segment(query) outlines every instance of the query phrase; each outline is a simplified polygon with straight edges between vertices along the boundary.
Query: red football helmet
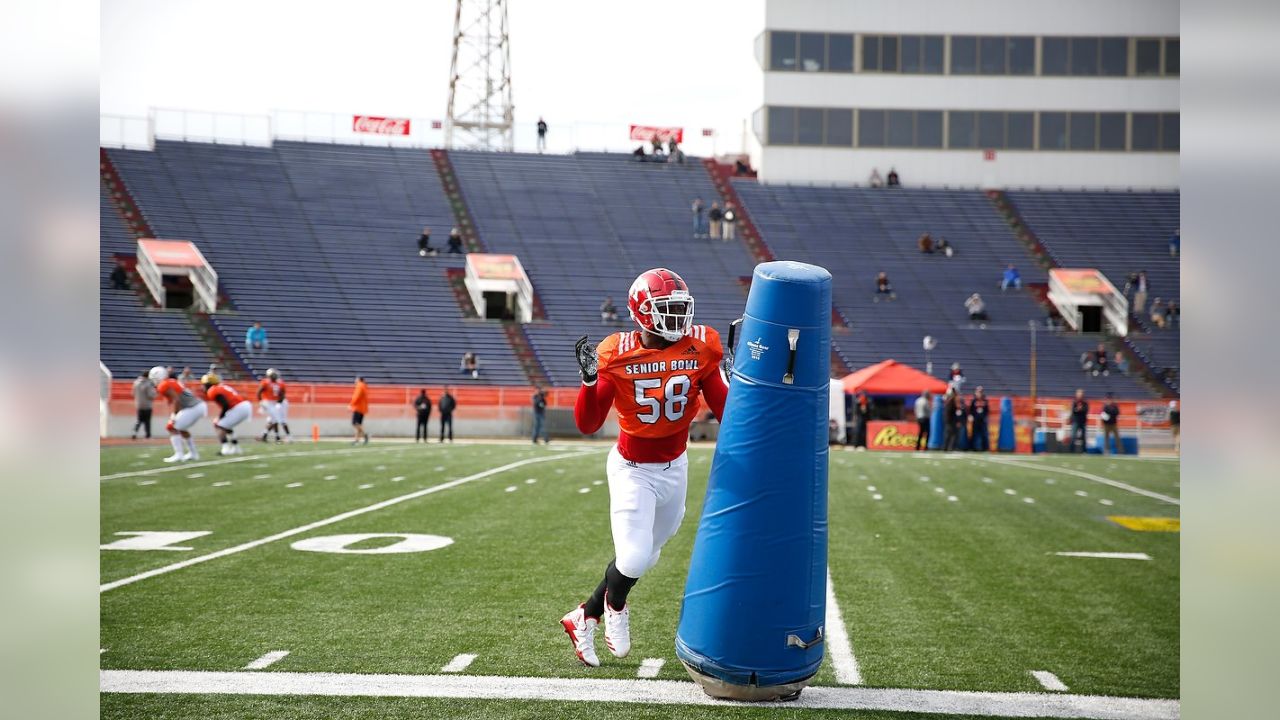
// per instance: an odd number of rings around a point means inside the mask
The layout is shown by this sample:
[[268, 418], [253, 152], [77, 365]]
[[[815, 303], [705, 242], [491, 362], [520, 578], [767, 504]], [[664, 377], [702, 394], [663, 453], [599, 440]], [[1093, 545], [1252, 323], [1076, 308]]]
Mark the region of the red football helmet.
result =
[[694, 300], [682, 278], [675, 272], [665, 268], [655, 268], [642, 273], [633, 283], [628, 294], [628, 307], [632, 318], [644, 329], [660, 336], [671, 343], [681, 339], [692, 324], [694, 309]]

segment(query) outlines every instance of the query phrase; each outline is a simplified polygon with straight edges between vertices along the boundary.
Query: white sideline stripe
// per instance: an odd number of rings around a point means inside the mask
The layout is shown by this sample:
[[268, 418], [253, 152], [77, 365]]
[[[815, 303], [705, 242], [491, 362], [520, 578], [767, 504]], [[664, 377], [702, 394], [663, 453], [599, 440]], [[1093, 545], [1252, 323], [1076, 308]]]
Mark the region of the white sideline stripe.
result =
[[477, 658], [476, 654], [463, 653], [457, 655], [448, 663], [441, 668], [440, 672], [445, 673], [461, 673]]
[[244, 670], [261, 670], [266, 668], [277, 662], [290, 654], [288, 650], [280, 650], [276, 651], [271, 651], [267, 653], [245, 666]]
[[1063, 473], [1086, 479], [1174, 505], [1180, 506], [1180, 500], [1169, 496], [1140, 488], [1121, 482], [1086, 472], [1053, 466], [1048, 464], [1029, 464], [1020, 461], [1004, 458], [984, 458], [984, 461], [994, 463], [1030, 469]]
[[826, 640], [829, 648], [836, 682], [847, 685], [860, 685], [862, 681], [860, 670], [852, 649], [848, 633], [838, 605], [829, 568], [826, 574], [826, 611], [825, 620]]
[[709, 698], [693, 682], [664, 680], [514, 677], [461, 675], [390, 675], [275, 672], [268, 673], [184, 671], [101, 670], [99, 691], [106, 693], [422, 697], [599, 702], [736, 707], [770, 707], [792, 709], [840, 709], [976, 715], [999, 717], [1056, 717], [1101, 720], [1178, 720], [1180, 700], [1129, 698], [1066, 694], [975, 692], [818, 686], [807, 688], [798, 699], [792, 702], [739, 704]]
[[637, 678], [652, 678], [656, 677], [666, 661], [661, 658], [648, 658], [643, 660], [637, 671]]
[[386, 500], [262, 538], [200, 556], [157, 568], [101, 585], [100, 593], [139, 581], [193, 565], [244, 551], [272, 542], [308, 532], [312, 530], [444, 490], [450, 489], [466, 483], [532, 464], [582, 456], [594, 453], [581, 451], [526, 459], [514, 462]]
[[1048, 671], [1038, 670], [1040, 671], [1031, 671], [1031, 673], [1044, 689], [1055, 692], [1065, 692], [1070, 689], [1054, 674]]
[[1107, 552], [1056, 552], [1055, 555], [1059, 556], [1110, 559], [1143, 560], [1152, 560], [1151, 556], [1145, 553]]

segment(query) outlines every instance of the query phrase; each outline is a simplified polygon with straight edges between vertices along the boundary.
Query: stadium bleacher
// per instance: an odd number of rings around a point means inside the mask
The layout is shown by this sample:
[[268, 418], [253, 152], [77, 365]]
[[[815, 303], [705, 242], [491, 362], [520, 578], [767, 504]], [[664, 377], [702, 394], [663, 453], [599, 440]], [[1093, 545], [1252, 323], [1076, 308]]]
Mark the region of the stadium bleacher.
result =
[[[525, 379], [498, 324], [463, 319], [446, 277], [446, 269], [462, 266], [463, 256], [417, 257], [416, 239], [424, 225], [433, 228], [433, 245], [441, 246], [454, 220], [426, 150], [278, 142], [272, 149], [158, 141], [153, 152], [110, 150], [109, 154], [154, 231], [164, 238], [194, 240], [217, 271], [223, 288], [238, 310], [215, 315], [213, 320], [256, 374], [273, 365], [290, 378], [347, 383], [357, 372], [373, 383], [447, 383], [461, 380], [458, 366], [463, 351], [472, 350], [481, 357], [481, 381], [493, 384], [523, 384]], [[257, 319], [269, 330], [270, 353], [256, 359], [245, 354], [244, 330]]]
[[[1129, 340], [1156, 370], [1179, 369], [1180, 326], [1176, 323], [1159, 330], [1150, 320], [1149, 309], [1155, 299], [1180, 301], [1180, 259], [1169, 255], [1169, 237], [1180, 227], [1180, 194], [1175, 192], [1044, 192], [1018, 191], [1005, 194], [1026, 223], [1060, 266], [1097, 268], [1119, 289], [1123, 290], [1129, 273], [1147, 270], [1149, 287], [1146, 311], [1139, 318], [1142, 324], [1131, 330]], [[1170, 384], [1177, 386], [1176, 378]]]
[[[834, 275], [833, 300], [853, 325], [851, 332], [835, 334], [839, 350], [854, 369], [891, 357], [924, 369], [923, 337], [930, 335], [938, 342], [932, 354], [934, 374], [944, 378], [952, 362], [959, 362], [968, 379], [967, 388], [982, 384], [990, 393], [1028, 394], [1030, 387], [1030, 323], [1037, 323], [1037, 392], [1042, 395], [1068, 395], [1080, 386], [1093, 396], [1110, 390], [1128, 398], [1150, 394], [1136, 379], [1114, 373], [1108, 377], [1086, 375], [1080, 368], [1080, 354], [1095, 347], [1100, 338], [1045, 331], [1046, 311], [1027, 290], [1002, 292], [998, 286], [1005, 264], [1014, 262], [1026, 283], [1046, 283], [1046, 274], [1034, 263], [980, 191], [846, 188], [763, 185], [749, 181], [734, 182], [761, 235], [778, 257], [816, 263], [828, 268]], [[982, 295], [991, 319], [986, 330], [971, 325], [963, 302], [974, 291]], [[956, 248], [953, 258], [919, 253], [918, 238], [926, 230], [937, 240], [943, 236]], [[874, 281], [880, 271], [886, 271], [898, 297], [893, 301], [875, 302]]]
[[[700, 196], [708, 206], [719, 198], [705, 170], [694, 159], [684, 165], [639, 163], [626, 154], [582, 153], [571, 155], [453, 152], [449, 154], [479, 234], [489, 251], [518, 254], [547, 311], [548, 321], [525, 328], [554, 384], [571, 386], [579, 381], [572, 349], [577, 338], [588, 333], [594, 342], [611, 332], [634, 327], [626, 313], [626, 293], [637, 274], [656, 266], [668, 266], [683, 276], [696, 298], [696, 321], [725, 331], [729, 323], [741, 314], [745, 297], [738, 278], [750, 275], [753, 265], [741, 243], [692, 238], [691, 200]], [[620, 309], [618, 325], [602, 326], [598, 307], [608, 295]]]
[[117, 378], [129, 378], [155, 365], [190, 366], [196, 371], [203, 372], [213, 360], [212, 354], [196, 333], [182, 310], [165, 310], [146, 307], [134, 291], [113, 289], [109, 277], [116, 263], [115, 255], [133, 255], [136, 250], [136, 241], [112, 205], [105, 191], [100, 189], [100, 359]]

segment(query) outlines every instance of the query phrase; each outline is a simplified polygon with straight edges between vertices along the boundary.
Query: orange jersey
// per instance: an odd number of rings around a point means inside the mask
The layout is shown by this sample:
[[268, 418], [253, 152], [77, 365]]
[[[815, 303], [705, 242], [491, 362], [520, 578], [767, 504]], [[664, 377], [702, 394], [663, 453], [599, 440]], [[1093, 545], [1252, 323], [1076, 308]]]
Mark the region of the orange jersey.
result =
[[229, 409], [238, 405], [245, 401], [235, 389], [225, 384], [217, 384], [209, 388], [206, 393], [207, 399], [216, 403], [224, 409]]
[[649, 349], [642, 345], [640, 331], [616, 333], [604, 339], [597, 348], [599, 376], [609, 381], [615, 388], [614, 402], [621, 431], [633, 437], [651, 439], [687, 435], [689, 427], [700, 410], [699, 396], [705, 381], [713, 374], [719, 383], [719, 367], [723, 354], [718, 332], [710, 326], [692, 325], [684, 338], [664, 349]]
[[354, 411], [363, 414], [367, 414], [369, 407], [367, 384], [363, 382], [358, 382], [355, 387], [349, 408]]
[[268, 378], [264, 378], [260, 383], [259, 388], [259, 399], [275, 402], [279, 402], [284, 397], [285, 387], [285, 383], [280, 380], [273, 381]]
[[174, 405], [175, 409], [183, 409], [196, 406], [200, 401], [175, 378], [167, 378], [156, 387], [157, 395], [165, 398]]

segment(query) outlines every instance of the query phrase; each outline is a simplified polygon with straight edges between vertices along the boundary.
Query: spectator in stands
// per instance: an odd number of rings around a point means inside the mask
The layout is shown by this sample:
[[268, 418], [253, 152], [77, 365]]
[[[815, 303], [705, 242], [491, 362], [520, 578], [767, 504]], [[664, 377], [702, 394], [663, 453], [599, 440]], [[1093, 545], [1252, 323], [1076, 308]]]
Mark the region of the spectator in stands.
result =
[[1109, 362], [1105, 344], [1099, 343], [1092, 354], [1093, 366], [1091, 373], [1095, 377], [1100, 374], [1104, 376], [1109, 376]]
[[916, 400], [914, 406], [914, 414], [918, 427], [917, 440], [914, 447], [917, 452], [923, 448], [927, 450], [931, 419], [931, 392], [925, 389]]
[[651, 137], [652, 155], [655, 156], [664, 156], [663, 147], [663, 143], [657, 134], [655, 134]]
[[1166, 325], [1165, 305], [1162, 299], [1158, 297], [1153, 300], [1150, 310], [1150, 320], [1157, 328], [1164, 329]]
[[1022, 289], [1022, 281], [1019, 271], [1013, 263], [1009, 263], [1004, 271], [1000, 285], [1002, 292], [1011, 287], [1018, 289]]
[[1100, 417], [1102, 421], [1103, 435], [1102, 454], [1109, 454], [1113, 436], [1115, 444], [1115, 453], [1119, 454], [1123, 449], [1121, 438], [1118, 429], [1118, 418], [1120, 414], [1120, 410], [1113, 397], [1112, 392], [1106, 392], [1106, 403], [1102, 408]]
[[721, 233], [721, 224], [723, 216], [723, 212], [720, 207], [718, 201], [713, 201], [708, 212], [709, 226], [709, 233], [712, 238], [720, 237]]
[[546, 136], [548, 128], [547, 124], [543, 118], [539, 117], [536, 128], [537, 128], [537, 149], [540, 154], [546, 150]]
[[267, 331], [262, 325], [260, 321], [256, 321], [246, 330], [245, 341], [246, 349], [251, 358], [261, 354], [265, 354], [269, 349], [269, 343]]
[[431, 231], [429, 227], [424, 227], [418, 240], [418, 254], [422, 257], [437, 255], [437, 250], [430, 245], [430, 233]]
[[1128, 358], [1122, 351], [1116, 351], [1113, 364], [1122, 375], [1127, 375], [1129, 371], [1130, 365]]
[[1169, 254], [1171, 258], [1177, 258], [1180, 253], [1180, 228], [1174, 230], [1174, 233], [1170, 236], [1168, 246]]
[[1133, 311], [1140, 316], [1143, 312], [1148, 296], [1149, 289], [1150, 289], [1146, 271], [1143, 270], [1138, 272], [1137, 276], [1134, 283], [1134, 290]]
[[936, 251], [948, 258], [952, 257], [954, 253], [954, 246], [944, 237], [940, 237], [936, 243], [935, 247]]
[[451, 254], [463, 254], [463, 240], [460, 231], [457, 227], [452, 227], [448, 239], [448, 243], [447, 252]]
[[135, 380], [132, 386], [132, 395], [135, 403], [136, 419], [132, 432], [131, 439], [136, 441], [139, 430], [144, 430], [146, 439], [151, 439], [151, 423], [154, 399], [156, 395], [156, 385], [149, 380], [147, 373], [143, 371]]
[[1171, 400], [1169, 403], [1169, 419], [1170, 427], [1175, 453], [1180, 453], [1180, 408], [1178, 400]]
[[432, 403], [425, 388], [420, 391], [420, 395], [415, 398], [413, 402], [413, 406], [416, 412], [417, 423], [415, 429], [415, 442], [427, 442], [429, 438], [428, 433], [428, 425], [429, 419], [432, 409]]
[[963, 303], [968, 312], [971, 323], [977, 323], [980, 329], [986, 329], [986, 323], [990, 320], [985, 308], [985, 302], [978, 293], [974, 293]]
[[453, 441], [453, 414], [457, 406], [457, 402], [447, 385], [443, 390], [442, 394], [439, 400], [438, 407], [441, 415], [440, 422], [440, 442], [445, 443], [446, 425], [448, 429], [448, 439], [451, 444]]
[[479, 364], [478, 357], [475, 352], [469, 351], [462, 356], [460, 364], [460, 373], [469, 376], [473, 379], [478, 379], [478, 368]]
[[678, 148], [678, 144], [674, 136], [671, 136], [668, 140], [667, 144], [667, 148], [668, 154], [674, 154]]
[[970, 433], [969, 450], [974, 451], [990, 451], [989, 434], [989, 403], [982, 386], [977, 386], [969, 403], [968, 414], [972, 422], [972, 428]]
[[1166, 303], [1164, 313], [1166, 324], [1166, 326], [1171, 327], [1180, 316], [1180, 309], [1178, 304], [1175, 300], [1171, 300]]
[[633, 151], [632, 155], [638, 160], [642, 162], [646, 161], [646, 157], [643, 143]]
[[128, 274], [124, 267], [123, 263], [117, 262], [110, 275], [110, 279], [112, 284], [113, 289], [120, 290], [126, 290], [130, 289], [128, 278]]
[[352, 399], [348, 405], [352, 412], [352, 423], [355, 433], [352, 445], [362, 442], [367, 445], [370, 438], [362, 426], [369, 409], [368, 389], [363, 376], [356, 376]]
[[1128, 274], [1123, 290], [1124, 296], [1132, 300], [1134, 290], [1137, 284], [1138, 278], [1138, 273], [1135, 271]]
[[602, 324], [608, 324], [617, 322], [618, 316], [617, 308], [611, 297], [607, 296], [601, 304], [600, 309]]
[[722, 216], [722, 241], [732, 241], [735, 237], [735, 231], [737, 219], [737, 213], [732, 203], [727, 202]]
[[190, 367], [186, 365], [178, 377], [179, 382], [185, 386], [195, 383], [195, 378]]
[[735, 160], [735, 176], [749, 176], [751, 172], [751, 169], [745, 157], [740, 157]]
[[683, 150], [673, 140], [670, 146], [671, 146], [671, 150], [668, 155], [666, 162], [678, 164], [684, 164], [685, 162], [686, 156]]
[[934, 254], [934, 243], [932, 237], [929, 232], [926, 231], [919, 236], [918, 243], [919, 251], [924, 254]]
[[871, 418], [870, 401], [865, 391], [858, 391], [856, 398], [854, 411], [855, 425], [855, 435], [853, 444], [858, 451], [865, 451], [867, 446], [868, 424]]
[[696, 238], [702, 237], [707, 232], [704, 228], [705, 216], [705, 206], [702, 198], [698, 197], [693, 200], [692, 206], [693, 222], [693, 236]]
[[1089, 404], [1085, 399], [1083, 389], [1077, 389], [1070, 409], [1071, 430], [1070, 451], [1075, 452], [1077, 440], [1079, 444], [1079, 452], [1084, 453], [1086, 449], [1087, 437], [1087, 418], [1089, 410]]
[[892, 166], [887, 176], [887, 187], [900, 187], [900, 179], [898, 174]]
[[883, 180], [877, 169], [879, 168], [873, 168], [868, 180], [869, 187], [874, 188], [879, 188], [883, 187]]
[[959, 362], [954, 362], [950, 369], [948, 382], [951, 387], [955, 388], [956, 392], [960, 392], [964, 383], [966, 378]]
[[893, 290], [885, 271], [881, 271], [876, 278], [876, 289], [873, 301], [879, 303], [881, 296], [885, 296], [890, 301], [896, 299], [896, 294]]
[[535, 390], [531, 400], [531, 404], [533, 416], [533, 420], [532, 443], [536, 445], [540, 434], [545, 445], [550, 443], [545, 420], [547, 404], [546, 391], [540, 386], [535, 386]]
[[963, 401], [959, 398], [956, 386], [949, 386], [944, 396], [944, 437], [942, 450], [947, 451], [954, 451], [958, 448], [959, 437], [967, 413]]

